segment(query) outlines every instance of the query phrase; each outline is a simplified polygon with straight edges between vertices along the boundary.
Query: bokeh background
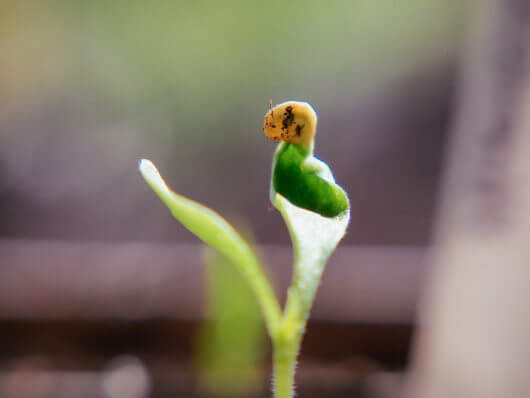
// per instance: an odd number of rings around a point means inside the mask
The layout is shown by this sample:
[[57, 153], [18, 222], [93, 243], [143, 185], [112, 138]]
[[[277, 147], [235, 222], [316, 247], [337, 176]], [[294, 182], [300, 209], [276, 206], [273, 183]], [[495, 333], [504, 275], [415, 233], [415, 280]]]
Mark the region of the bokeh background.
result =
[[270, 98], [275, 103], [290, 99], [308, 100], [319, 110], [318, 156], [328, 161], [352, 198], [354, 226], [346, 237], [348, 243], [371, 244], [424, 244], [429, 241], [432, 211], [454, 80], [455, 57], [460, 46], [466, 18], [466, 1], [410, 0], [404, 4], [362, 0], [323, 3], [315, 1], [268, 2], [104, 1], [82, 2], [61, 1], [1, 2], [0, 124], [0, 233], [3, 237], [116, 241], [191, 241], [189, 233], [177, 227], [138, 178], [135, 161], [144, 156], [153, 159], [176, 189], [226, 214], [248, 220], [260, 242], [286, 243], [287, 236], [278, 216], [268, 211], [268, 182], [273, 145], [261, 133], [262, 120]]
[[[424, 253], [433, 240], [433, 224], [458, 84], [457, 73], [467, 36], [473, 2], [460, 0], [262, 1], [8, 1], [0, 1], [0, 396], [5, 397], [152, 397], [236, 394], [226, 386], [234, 377], [225, 364], [256, 388], [239, 392], [247, 396], [268, 396], [268, 346], [251, 308], [238, 308], [239, 284], [201, 267], [205, 260], [197, 241], [171, 218], [136, 170], [139, 158], [152, 159], [177, 191], [211, 207], [248, 230], [269, 263], [271, 276], [281, 289], [288, 283], [290, 254], [288, 232], [268, 200], [270, 164], [274, 146], [260, 132], [267, 105], [293, 99], [310, 101], [319, 113], [316, 155], [329, 163], [352, 203], [352, 225], [323, 282], [300, 365], [301, 396], [392, 397], [409, 362], [417, 299], [427, 264]], [[234, 335], [226, 319], [248, 326]], [[200, 319], [224, 319], [205, 331]], [[205, 351], [203, 342], [217, 339], [223, 343]], [[242, 342], [241, 358], [227, 344]], [[243, 377], [239, 366], [250, 367], [258, 369]], [[222, 312], [235, 304], [235, 312]]]

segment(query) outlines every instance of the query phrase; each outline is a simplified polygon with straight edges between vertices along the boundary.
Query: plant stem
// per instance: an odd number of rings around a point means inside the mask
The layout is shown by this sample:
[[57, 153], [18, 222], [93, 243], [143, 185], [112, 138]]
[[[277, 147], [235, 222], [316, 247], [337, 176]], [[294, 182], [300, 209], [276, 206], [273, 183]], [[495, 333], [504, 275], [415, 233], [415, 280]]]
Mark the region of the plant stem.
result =
[[294, 395], [294, 379], [296, 363], [296, 358], [300, 348], [301, 336], [297, 336], [286, 340], [281, 339], [273, 340], [274, 349], [273, 368], [274, 390], [274, 398], [292, 398]]

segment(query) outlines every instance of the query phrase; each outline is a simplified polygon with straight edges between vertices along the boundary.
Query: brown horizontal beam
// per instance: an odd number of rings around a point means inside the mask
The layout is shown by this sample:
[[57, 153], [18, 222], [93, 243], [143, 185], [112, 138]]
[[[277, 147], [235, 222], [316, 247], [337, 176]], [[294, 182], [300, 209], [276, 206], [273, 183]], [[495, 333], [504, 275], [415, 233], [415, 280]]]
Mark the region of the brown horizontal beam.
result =
[[[205, 323], [197, 321], [148, 319], [150, 320], [106, 320], [0, 320], [0, 371], [18, 358], [52, 358], [54, 368], [68, 370], [88, 370], [101, 369], [109, 359], [127, 353], [147, 361], [158, 359], [174, 363], [191, 360], [196, 351], [197, 335]], [[353, 358], [370, 358], [391, 368], [404, 368], [407, 359], [413, 327], [409, 325], [395, 325], [346, 323], [310, 321], [306, 331], [300, 360], [304, 363], [313, 360], [338, 363]], [[270, 349], [270, 343], [265, 339], [266, 349]]]
[[[184, 244], [113, 243], [25, 240], [0, 240], [0, 319], [145, 319], [159, 317], [177, 319], [199, 319], [202, 313], [202, 273], [201, 246]], [[406, 247], [350, 247], [339, 248], [327, 267], [312, 315], [313, 319], [329, 321], [382, 323], [408, 323], [413, 322], [420, 284], [426, 272], [426, 252], [424, 248]], [[280, 292], [284, 292], [290, 280], [291, 249], [286, 246], [262, 246], [261, 251], [266, 260], [271, 277]]]

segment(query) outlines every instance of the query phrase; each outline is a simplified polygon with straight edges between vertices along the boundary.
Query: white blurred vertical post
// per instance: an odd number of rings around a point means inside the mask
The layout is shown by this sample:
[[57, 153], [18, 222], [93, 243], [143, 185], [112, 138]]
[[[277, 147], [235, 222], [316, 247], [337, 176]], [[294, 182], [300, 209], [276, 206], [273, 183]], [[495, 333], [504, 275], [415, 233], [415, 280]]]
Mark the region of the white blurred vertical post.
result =
[[485, 398], [530, 397], [530, 2], [526, 0], [486, 0], [475, 3], [478, 13], [478, 21], [466, 51], [461, 78], [459, 102], [450, 149], [448, 169], [438, 226], [433, 271], [426, 290], [420, 316], [421, 327], [416, 344], [415, 359], [406, 396], [418, 398]]

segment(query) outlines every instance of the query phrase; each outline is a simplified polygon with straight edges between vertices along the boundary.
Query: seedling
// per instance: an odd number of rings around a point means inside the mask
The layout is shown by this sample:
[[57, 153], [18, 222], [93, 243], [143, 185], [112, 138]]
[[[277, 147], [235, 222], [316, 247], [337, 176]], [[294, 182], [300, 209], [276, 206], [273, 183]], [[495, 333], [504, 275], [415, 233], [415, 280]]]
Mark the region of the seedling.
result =
[[317, 117], [312, 107], [307, 102], [289, 101], [269, 108], [264, 119], [264, 135], [278, 143], [273, 159], [270, 187], [270, 200], [283, 217], [291, 237], [294, 253], [293, 279], [287, 293], [287, 300], [283, 311], [262, 266], [252, 248], [226, 220], [214, 211], [171, 190], [162, 178], [153, 163], [145, 159], [140, 162], [139, 170], [147, 182], [169, 209], [174, 217], [206, 244], [220, 253], [244, 275], [258, 301], [273, 348], [274, 364], [274, 398], [291, 398], [294, 393], [294, 377], [296, 360], [309, 314], [326, 262], [343, 236], [349, 223], [350, 207], [346, 193], [335, 182], [331, 171], [327, 165], [313, 156]]

